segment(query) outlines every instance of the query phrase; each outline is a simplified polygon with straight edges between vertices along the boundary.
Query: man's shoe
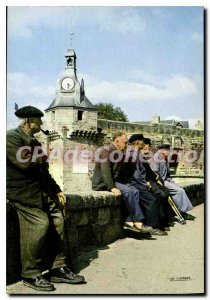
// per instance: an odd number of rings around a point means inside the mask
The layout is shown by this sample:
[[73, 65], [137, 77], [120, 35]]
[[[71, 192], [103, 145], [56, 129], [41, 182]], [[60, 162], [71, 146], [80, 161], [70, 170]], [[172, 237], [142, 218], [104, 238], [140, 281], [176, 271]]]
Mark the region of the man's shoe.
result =
[[25, 286], [32, 288], [36, 290], [43, 291], [51, 291], [55, 290], [55, 288], [53, 284], [48, 281], [41, 275], [34, 278], [23, 278], [23, 282]]
[[85, 279], [83, 276], [75, 274], [66, 267], [64, 267], [60, 268], [52, 269], [50, 272], [50, 281], [56, 283], [66, 283], [70, 284], [85, 283]]
[[123, 229], [128, 230], [139, 233], [141, 232], [141, 229], [139, 229], [133, 225], [133, 226], [125, 222], [123, 226]]
[[182, 213], [182, 215], [185, 220], [189, 220], [194, 221], [195, 219], [196, 218], [192, 215], [186, 213]]
[[154, 235], [164, 236], [168, 235], [167, 232], [161, 230], [157, 228], [156, 228], [154, 229], [150, 232], [153, 236]]
[[142, 228], [140, 229], [142, 233], [151, 233], [153, 230], [154, 229], [150, 226], [146, 225], [143, 224]]

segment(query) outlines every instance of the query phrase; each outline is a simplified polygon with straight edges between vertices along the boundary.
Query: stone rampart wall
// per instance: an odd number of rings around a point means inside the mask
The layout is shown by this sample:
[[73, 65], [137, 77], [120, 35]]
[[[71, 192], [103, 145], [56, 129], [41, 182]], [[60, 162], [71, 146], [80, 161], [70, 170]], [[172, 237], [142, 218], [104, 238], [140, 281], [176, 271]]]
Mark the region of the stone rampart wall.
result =
[[204, 140], [204, 131], [195, 130], [183, 128], [182, 129], [178, 128], [177, 129], [175, 125], [155, 124], [150, 125], [146, 124], [140, 124], [136, 123], [124, 122], [110, 120], [98, 119], [98, 127], [102, 129], [104, 133], [107, 133], [108, 139], [115, 131], [125, 131], [128, 135], [132, 135], [134, 133], [142, 133], [146, 136], [152, 138], [154, 142], [171, 142], [171, 136], [179, 137], [183, 140], [182, 142], [186, 141], [187, 143], [191, 140], [198, 144], [203, 144]]
[[[154, 154], [156, 152], [159, 145], [163, 143], [169, 143], [172, 148], [176, 149], [183, 159], [171, 166], [174, 170], [174, 174], [177, 176], [186, 176], [191, 177], [195, 176], [202, 177], [204, 176], [204, 131], [195, 130], [182, 128], [183, 129], [178, 128], [174, 125], [158, 124], [142, 124], [126, 122], [122, 122], [110, 120], [106, 120], [98, 119], [98, 126], [106, 135], [104, 142], [106, 144], [110, 143], [115, 132], [120, 131], [124, 131], [128, 136], [137, 133], [142, 133], [145, 137], [149, 137], [152, 141], [152, 145], [151, 150]], [[197, 156], [196, 160], [188, 161], [183, 158], [187, 157], [191, 157], [191, 152], [195, 151]]]

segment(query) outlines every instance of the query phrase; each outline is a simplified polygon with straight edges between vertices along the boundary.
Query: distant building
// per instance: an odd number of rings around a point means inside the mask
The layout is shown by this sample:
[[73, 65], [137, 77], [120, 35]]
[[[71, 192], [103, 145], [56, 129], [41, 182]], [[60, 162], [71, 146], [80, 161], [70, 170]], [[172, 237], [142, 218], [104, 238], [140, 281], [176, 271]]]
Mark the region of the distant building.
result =
[[152, 117], [151, 121], [143, 121], [131, 122], [134, 123], [143, 124], [147, 125], [162, 124], [168, 125], [175, 126], [178, 128], [188, 128], [189, 130], [189, 122], [187, 121], [178, 121], [174, 119], [168, 120], [162, 120], [159, 118], [161, 117], [156, 114], [153, 116]]
[[195, 125], [195, 129], [198, 130], [203, 131], [204, 129], [204, 125], [202, 121], [200, 120], [198, 120]]

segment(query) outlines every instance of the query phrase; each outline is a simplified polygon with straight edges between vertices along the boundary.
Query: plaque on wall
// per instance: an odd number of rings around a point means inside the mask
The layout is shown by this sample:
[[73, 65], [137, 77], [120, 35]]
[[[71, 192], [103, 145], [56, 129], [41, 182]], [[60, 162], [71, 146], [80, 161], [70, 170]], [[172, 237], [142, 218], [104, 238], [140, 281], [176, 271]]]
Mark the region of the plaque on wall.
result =
[[73, 165], [72, 172], [77, 174], [81, 173], [82, 174], [88, 174], [88, 160], [87, 162], [85, 161], [81, 162], [80, 160], [79, 162], [77, 161], [72, 163], [74, 164]]

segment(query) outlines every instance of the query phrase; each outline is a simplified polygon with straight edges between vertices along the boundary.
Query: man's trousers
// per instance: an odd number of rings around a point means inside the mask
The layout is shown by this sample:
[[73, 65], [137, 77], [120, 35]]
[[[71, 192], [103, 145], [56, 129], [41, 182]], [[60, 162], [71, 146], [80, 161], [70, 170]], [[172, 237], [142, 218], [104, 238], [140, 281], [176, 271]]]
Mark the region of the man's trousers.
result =
[[[60, 211], [57, 207], [55, 203], [52, 199], [47, 198], [46, 201], [47, 201], [46, 206], [47, 208], [45, 212], [41, 209], [24, 206], [18, 203], [14, 203], [16, 209], [18, 213], [20, 228], [20, 235], [21, 257], [22, 271], [21, 276], [27, 278], [32, 278], [41, 275], [41, 272], [45, 270], [43, 267], [46, 263], [43, 258], [53, 258], [49, 266], [52, 269], [66, 266], [65, 260], [65, 256], [63, 252], [64, 232], [64, 222], [63, 217]], [[50, 245], [48, 242], [49, 233], [51, 233], [50, 238], [51, 236]], [[45, 249], [47, 252], [43, 253]]]
[[183, 188], [179, 187], [174, 181], [166, 181], [168, 180], [164, 181], [164, 185], [168, 188], [169, 192], [173, 199], [180, 212], [181, 212], [185, 213], [193, 208], [192, 204]]
[[146, 219], [146, 224], [153, 227], [154, 228], [161, 228], [161, 221], [165, 216], [162, 204], [161, 203], [161, 199], [152, 194], [147, 188], [147, 187], [141, 184], [137, 183], [132, 183], [132, 187], [133, 186], [137, 189], [138, 189], [140, 197], [140, 204], [141, 206]]
[[121, 191], [122, 195], [122, 199], [125, 204], [128, 214], [127, 218], [126, 219], [127, 222], [136, 222], [141, 221], [145, 218], [139, 203], [139, 192], [135, 187], [122, 184], [118, 182], [115, 182], [116, 188], [117, 188]]

